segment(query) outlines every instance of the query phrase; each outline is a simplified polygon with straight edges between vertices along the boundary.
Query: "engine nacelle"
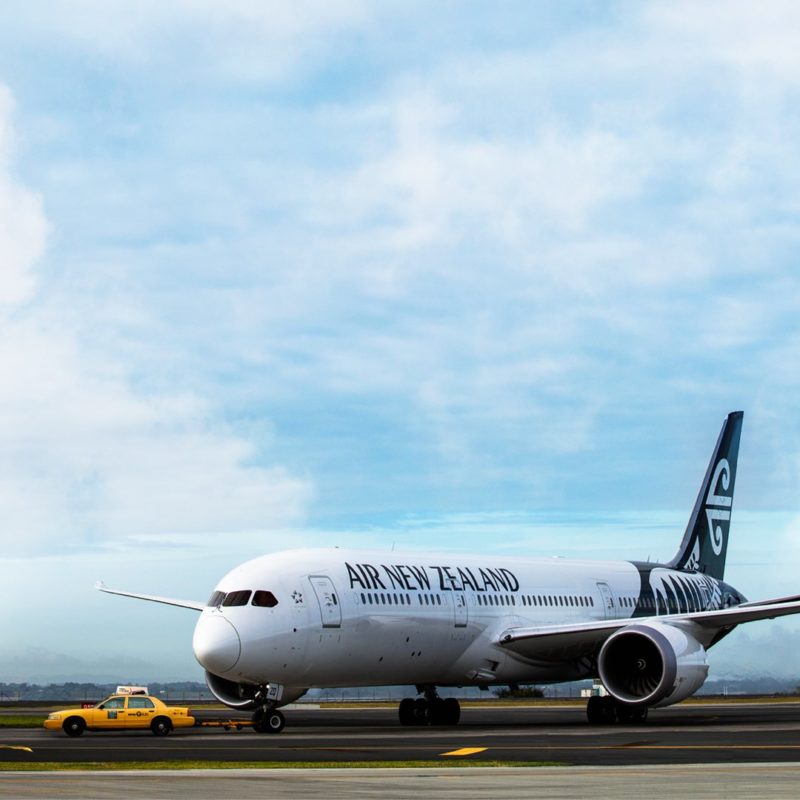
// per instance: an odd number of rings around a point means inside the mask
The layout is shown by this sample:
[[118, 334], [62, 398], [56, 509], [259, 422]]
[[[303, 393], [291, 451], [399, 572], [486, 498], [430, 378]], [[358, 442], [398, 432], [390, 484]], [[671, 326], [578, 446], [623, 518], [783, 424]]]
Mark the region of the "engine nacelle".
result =
[[[233, 682], [206, 671], [205, 678], [209, 689], [216, 699], [229, 707], [240, 710], [252, 710], [265, 704], [265, 699], [262, 695], [261, 687], [255, 684]], [[280, 701], [275, 703], [276, 707], [283, 706], [296, 700], [307, 692], [307, 688], [289, 687], [284, 687]]]
[[609, 694], [622, 703], [634, 706], [666, 706], [679, 702], [692, 694], [704, 683], [708, 672], [705, 648], [690, 633], [676, 626], [656, 622], [629, 625], [610, 636], [601, 649], [598, 660], [600, 678]]

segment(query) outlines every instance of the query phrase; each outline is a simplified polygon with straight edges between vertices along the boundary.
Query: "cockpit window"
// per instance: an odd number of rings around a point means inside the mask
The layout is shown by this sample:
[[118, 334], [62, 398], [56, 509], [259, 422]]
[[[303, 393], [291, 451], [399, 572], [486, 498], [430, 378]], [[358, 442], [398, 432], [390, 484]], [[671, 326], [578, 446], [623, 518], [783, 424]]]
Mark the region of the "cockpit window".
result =
[[207, 604], [210, 607], [217, 607], [223, 604], [226, 596], [224, 592], [219, 591], [215, 591], [211, 596]]
[[251, 595], [251, 590], [239, 590], [241, 591], [228, 592], [221, 604], [226, 607], [237, 606], [242, 606], [247, 604]]
[[271, 608], [277, 605], [278, 601], [272, 592], [263, 590], [256, 590], [253, 596], [252, 603], [253, 606], [267, 607]]

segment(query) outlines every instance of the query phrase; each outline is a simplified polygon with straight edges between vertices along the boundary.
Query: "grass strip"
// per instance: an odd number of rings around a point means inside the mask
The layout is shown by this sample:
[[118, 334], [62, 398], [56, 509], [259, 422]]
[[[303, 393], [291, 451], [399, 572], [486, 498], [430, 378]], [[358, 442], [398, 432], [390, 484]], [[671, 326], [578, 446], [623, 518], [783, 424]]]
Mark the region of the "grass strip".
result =
[[369, 769], [378, 768], [452, 768], [489, 767], [541, 767], [566, 766], [564, 762], [546, 761], [456, 760], [362, 761], [338, 762], [264, 762], [190, 761], [145, 761], [118, 762], [14, 762], [0, 763], [0, 772], [61, 771], [99, 771], [179, 770], [210, 769], [224, 770], [235, 769], [326, 769], [349, 768]]

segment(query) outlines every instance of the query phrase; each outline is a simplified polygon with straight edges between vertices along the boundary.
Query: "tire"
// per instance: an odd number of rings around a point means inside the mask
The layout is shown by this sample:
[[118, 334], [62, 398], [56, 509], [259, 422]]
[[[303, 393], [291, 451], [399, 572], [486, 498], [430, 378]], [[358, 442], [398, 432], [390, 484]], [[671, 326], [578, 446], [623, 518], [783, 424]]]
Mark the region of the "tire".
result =
[[617, 721], [617, 713], [618, 705], [614, 698], [610, 696], [601, 698], [604, 718], [604, 724], [615, 724]]
[[285, 717], [279, 710], [274, 710], [267, 713], [265, 717], [266, 732], [273, 734], [276, 734], [281, 732], [285, 726]]
[[458, 700], [454, 698], [446, 698], [443, 702], [443, 714], [445, 721], [443, 724], [450, 725], [456, 725], [459, 723], [461, 710]]
[[460, 705], [455, 698], [448, 698], [444, 699], [436, 698], [430, 707], [430, 724], [438, 726], [449, 726], [458, 724], [460, 717]]
[[424, 698], [417, 698], [413, 700], [414, 706], [414, 720], [412, 724], [423, 726], [430, 724], [431, 718], [431, 704]]
[[447, 724], [446, 717], [446, 713], [444, 705], [444, 701], [440, 698], [437, 697], [431, 701], [428, 701], [428, 707], [429, 711], [428, 716], [428, 722], [430, 725], [439, 726]]
[[77, 737], [83, 734], [86, 729], [86, 722], [80, 717], [73, 716], [66, 719], [63, 724], [62, 727], [64, 731], [68, 736]]
[[157, 736], [165, 736], [169, 734], [173, 727], [171, 720], [166, 717], [160, 716], [153, 719], [150, 726], [152, 733]]
[[415, 725], [415, 701], [411, 698], [405, 698], [400, 703], [398, 709], [398, 713], [400, 724], [403, 726]]
[[258, 709], [253, 713], [252, 723], [254, 730], [259, 733], [280, 733], [283, 729], [285, 725], [285, 719], [283, 714], [279, 710], [266, 711], [263, 709]]
[[596, 725], [608, 724], [609, 720], [607, 712], [607, 705], [606, 700], [612, 699], [598, 696], [593, 696], [588, 699], [586, 711], [589, 724]]
[[634, 708], [631, 718], [631, 722], [635, 724], [641, 724], [647, 721], [648, 715], [648, 707], [644, 706], [642, 707]]

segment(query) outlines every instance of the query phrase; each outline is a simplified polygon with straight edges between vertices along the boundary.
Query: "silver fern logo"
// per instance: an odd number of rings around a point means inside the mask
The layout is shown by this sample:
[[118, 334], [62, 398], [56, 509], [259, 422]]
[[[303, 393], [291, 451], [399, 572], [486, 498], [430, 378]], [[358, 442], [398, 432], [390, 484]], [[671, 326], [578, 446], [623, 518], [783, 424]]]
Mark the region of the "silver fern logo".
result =
[[731, 514], [732, 498], [724, 493], [728, 491], [730, 486], [731, 472], [729, 462], [723, 458], [717, 463], [710, 486], [706, 502], [706, 513], [710, 539], [713, 551], [716, 555], [720, 555], [723, 546], [725, 534], [721, 523], [729, 523]]
[[649, 578], [650, 587], [656, 604], [656, 614], [684, 613], [716, 609], [721, 607], [721, 591], [717, 581], [703, 574], [694, 574], [678, 573], [662, 568], [654, 568], [651, 572]]

